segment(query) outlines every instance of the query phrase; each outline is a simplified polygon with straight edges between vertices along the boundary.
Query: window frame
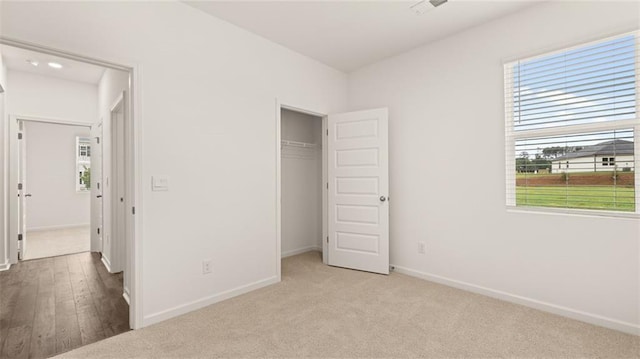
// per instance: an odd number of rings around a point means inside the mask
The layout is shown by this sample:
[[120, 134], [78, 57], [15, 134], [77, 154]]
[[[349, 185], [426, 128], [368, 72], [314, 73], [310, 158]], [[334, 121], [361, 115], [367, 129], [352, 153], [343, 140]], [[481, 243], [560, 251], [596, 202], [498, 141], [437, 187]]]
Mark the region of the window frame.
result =
[[[91, 160], [90, 153], [91, 141], [90, 137], [80, 136], [76, 136], [75, 147], [75, 188], [77, 193], [89, 193], [90, 189], [80, 183], [81, 177], [85, 170], [80, 167], [87, 165], [89, 170], [91, 169]], [[81, 148], [85, 146], [86, 150], [87, 156], [81, 156]], [[85, 158], [89, 158], [88, 164], [80, 159], [84, 157]]]
[[[540, 52], [537, 55], [512, 59], [503, 63], [504, 69], [503, 81], [505, 126], [505, 178], [506, 182], [505, 199], [506, 208], [508, 212], [522, 212], [527, 213], [579, 215], [630, 218], [640, 218], [640, 172], [639, 168], [640, 160], [640, 30], [633, 31], [580, 43], [576, 45], [559, 48], [553, 51]], [[625, 37], [634, 35], [635, 45], [635, 60], [636, 89], [635, 93], [636, 119], [620, 120], [534, 129], [515, 130], [513, 110], [514, 106], [513, 89], [508, 86], [510, 80], [509, 76], [514, 73], [509, 69], [518, 62], [528, 61], [549, 56]], [[515, 151], [516, 141], [526, 139], [533, 139], [554, 136], [573, 135], [582, 133], [619, 130], [632, 129], [634, 133], [634, 166], [635, 188], [635, 212], [630, 212], [596, 209], [583, 209], [558, 207], [518, 206], [516, 202], [516, 155]]]

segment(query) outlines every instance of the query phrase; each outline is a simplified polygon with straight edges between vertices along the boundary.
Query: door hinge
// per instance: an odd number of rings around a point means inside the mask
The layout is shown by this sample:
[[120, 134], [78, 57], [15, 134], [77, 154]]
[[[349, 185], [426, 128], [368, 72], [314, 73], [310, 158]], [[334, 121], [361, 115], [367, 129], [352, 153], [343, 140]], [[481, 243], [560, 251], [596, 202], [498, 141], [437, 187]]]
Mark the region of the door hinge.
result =
[[326, 237], [326, 242], [329, 243], [329, 236]]
[[100, 232], [100, 228], [97, 228], [97, 233], [99, 236]]
[[329, 184], [327, 181], [326, 185], [326, 189], [329, 189]]
[[132, 207], [132, 215], [135, 215], [135, 207]]
[[18, 140], [22, 140], [23, 136], [23, 134], [21, 133], [16, 134], [18, 135]]
[[98, 137], [96, 137], [96, 143], [99, 144], [100, 144], [100, 138]]
[[22, 190], [23, 188], [23, 187], [22, 183], [19, 183], [18, 186], [18, 190]]
[[328, 128], [326, 131], [326, 134], [328, 137], [329, 133]]
[[23, 234], [18, 234], [18, 256], [18, 260], [23, 260], [24, 258], [24, 249]]

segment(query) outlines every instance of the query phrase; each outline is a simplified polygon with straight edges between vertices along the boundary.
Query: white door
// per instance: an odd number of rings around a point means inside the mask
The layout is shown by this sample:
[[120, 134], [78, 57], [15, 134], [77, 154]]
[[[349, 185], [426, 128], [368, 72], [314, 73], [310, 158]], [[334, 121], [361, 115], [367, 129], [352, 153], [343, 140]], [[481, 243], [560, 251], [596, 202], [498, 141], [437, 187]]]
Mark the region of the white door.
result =
[[31, 195], [28, 190], [26, 174], [26, 129], [23, 121], [19, 121], [18, 125], [20, 131], [18, 135], [19, 141], [18, 140], [19, 166], [19, 175], [20, 179], [18, 187], [19, 205], [19, 236], [18, 259], [23, 260], [26, 255], [27, 244], [26, 217], [27, 211], [26, 213], [27, 200]]
[[112, 272], [119, 272], [125, 270], [126, 256], [126, 201], [125, 142], [124, 94], [111, 111], [111, 184], [110, 182], [112, 196], [111, 205], [112, 214], [111, 219], [112, 223], [111, 240], [111, 268]]
[[91, 126], [91, 183], [90, 187], [91, 195], [91, 252], [102, 252], [103, 219], [102, 198], [103, 192], [102, 185], [102, 124]]
[[332, 115], [328, 115], [328, 132], [328, 229], [329, 265], [349, 268], [385, 274], [389, 274], [389, 240], [388, 167], [388, 110], [384, 108]]

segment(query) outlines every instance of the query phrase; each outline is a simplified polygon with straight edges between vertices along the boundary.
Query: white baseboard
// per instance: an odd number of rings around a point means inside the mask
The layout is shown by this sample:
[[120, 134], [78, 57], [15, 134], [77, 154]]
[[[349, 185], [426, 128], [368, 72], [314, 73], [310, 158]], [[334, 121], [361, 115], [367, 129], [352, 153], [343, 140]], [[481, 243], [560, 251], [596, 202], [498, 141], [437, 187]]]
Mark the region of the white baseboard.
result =
[[111, 269], [111, 265], [109, 260], [103, 255], [102, 254], [101, 259], [102, 263], [104, 264], [106, 268], [109, 273], [112, 273]]
[[277, 276], [274, 276], [242, 286], [217, 294], [206, 297], [156, 313], [144, 317], [143, 322], [143, 327], [147, 326], [196, 310], [239, 295], [247, 293], [278, 282]]
[[7, 262], [7, 263], [0, 264], [0, 271], [5, 271], [10, 269], [11, 263]]
[[540, 310], [592, 324], [627, 333], [636, 335], [640, 335], [640, 325], [622, 321], [557, 305], [521, 296], [452, 279], [407, 268], [400, 266], [392, 265], [395, 271], [403, 274], [453, 287], [467, 291], [476, 293]]
[[301, 248], [295, 250], [283, 251], [281, 254], [281, 258], [284, 258], [300, 254], [311, 251], [322, 251], [322, 247], [316, 246], [311, 246], [307, 247]]
[[90, 223], [85, 223], [81, 224], [69, 224], [61, 225], [49, 226], [39, 227], [27, 228], [27, 233], [30, 232], [34, 232], [52, 230], [70, 229], [73, 228], [90, 227]]

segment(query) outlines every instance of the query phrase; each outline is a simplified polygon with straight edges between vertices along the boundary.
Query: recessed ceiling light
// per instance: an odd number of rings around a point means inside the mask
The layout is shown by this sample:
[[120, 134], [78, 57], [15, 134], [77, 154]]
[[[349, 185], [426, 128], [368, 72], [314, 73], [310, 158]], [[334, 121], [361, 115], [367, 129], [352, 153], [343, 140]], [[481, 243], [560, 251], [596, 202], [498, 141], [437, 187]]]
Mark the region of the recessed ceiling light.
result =
[[52, 62], [48, 62], [48, 66], [55, 69], [61, 69], [63, 67], [60, 63]]
[[39, 62], [35, 60], [28, 59], [25, 61], [35, 67], [37, 67], [39, 64]]

